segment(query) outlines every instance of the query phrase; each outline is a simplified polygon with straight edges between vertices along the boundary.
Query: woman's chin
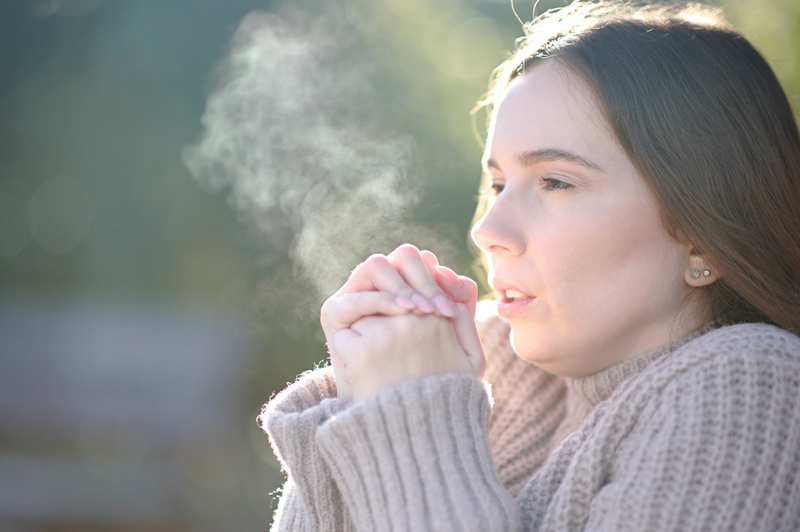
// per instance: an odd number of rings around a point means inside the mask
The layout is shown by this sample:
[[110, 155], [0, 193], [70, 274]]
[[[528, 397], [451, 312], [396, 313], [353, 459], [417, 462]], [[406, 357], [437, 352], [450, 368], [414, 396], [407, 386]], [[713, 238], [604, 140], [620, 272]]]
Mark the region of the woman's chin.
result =
[[515, 353], [521, 358], [552, 374], [564, 377], [581, 377], [586, 375], [587, 367], [585, 360], [576, 359], [569, 354], [576, 351], [547, 342], [548, 336], [530, 331], [515, 330], [512, 325], [511, 338], [511, 345]]
[[533, 334], [529, 331], [521, 332], [512, 325], [511, 330], [510, 342], [514, 351], [520, 358], [542, 367], [557, 364], [558, 359], [551, 349], [544, 349], [544, 342], [541, 341], [541, 335], [537, 335]]

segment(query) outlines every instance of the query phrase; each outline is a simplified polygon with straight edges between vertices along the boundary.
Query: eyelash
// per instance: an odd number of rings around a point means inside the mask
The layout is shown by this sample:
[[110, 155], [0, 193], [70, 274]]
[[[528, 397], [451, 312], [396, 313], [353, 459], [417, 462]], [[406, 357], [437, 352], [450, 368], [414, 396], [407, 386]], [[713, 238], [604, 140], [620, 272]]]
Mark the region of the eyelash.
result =
[[[546, 177], [548, 178], [540, 178], [539, 182], [542, 186], [542, 189], [549, 192], [558, 190], [565, 191], [574, 188], [572, 185], [554, 178]], [[495, 196], [500, 194], [504, 190], [505, 186], [504, 184], [496, 184], [492, 183], [490, 187]]]

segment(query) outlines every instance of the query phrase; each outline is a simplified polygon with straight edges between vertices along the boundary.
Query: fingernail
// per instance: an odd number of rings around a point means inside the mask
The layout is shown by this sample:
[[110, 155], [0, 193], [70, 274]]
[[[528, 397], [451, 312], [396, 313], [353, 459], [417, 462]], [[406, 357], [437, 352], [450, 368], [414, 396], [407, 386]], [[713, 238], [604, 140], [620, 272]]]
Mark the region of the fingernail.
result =
[[429, 313], [434, 312], [435, 309], [431, 302], [419, 294], [415, 294], [411, 297], [411, 301], [415, 303], [417, 308], [422, 311]]
[[397, 296], [395, 299], [395, 303], [399, 306], [408, 309], [415, 309], [417, 306], [412, 300], [402, 296]]
[[444, 315], [448, 317], [453, 318], [457, 317], [457, 310], [454, 304], [448, 299], [444, 296], [440, 295], [434, 298], [434, 302], [439, 311]]
[[450, 269], [446, 267], [439, 266], [436, 271], [441, 275], [443, 279], [450, 283], [455, 284], [460, 284], [460, 281], [457, 275]]

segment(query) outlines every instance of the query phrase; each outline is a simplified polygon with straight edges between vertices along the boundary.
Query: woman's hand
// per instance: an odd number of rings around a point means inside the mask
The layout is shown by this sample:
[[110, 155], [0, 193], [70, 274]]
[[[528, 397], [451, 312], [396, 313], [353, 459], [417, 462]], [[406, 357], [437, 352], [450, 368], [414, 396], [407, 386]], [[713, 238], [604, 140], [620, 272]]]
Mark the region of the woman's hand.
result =
[[418, 317], [432, 314], [442, 317], [453, 317], [459, 324], [463, 319], [463, 309], [458, 309], [452, 302], [462, 303], [466, 308], [469, 320], [454, 328], [458, 342], [470, 344], [477, 335], [469, 332], [474, 326], [473, 319], [477, 297], [477, 286], [471, 279], [457, 275], [450, 269], [439, 265], [435, 255], [428, 251], [421, 251], [409, 244], [403, 244], [388, 256], [373, 255], [355, 269], [347, 283], [322, 306], [321, 321], [326, 337], [333, 364], [340, 397], [347, 397], [351, 395], [345, 378], [341, 374], [342, 366], [334, 341], [335, 335], [340, 331], [347, 329], [364, 317], [373, 315], [400, 316], [412, 313]]
[[395, 316], [369, 316], [361, 319], [351, 326], [336, 333], [330, 346], [335, 369], [338, 365], [337, 386], [342, 382], [355, 401], [370, 397], [385, 389], [405, 381], [446, 373], [467, 373], [481, 378], [485, 367], [485, 358], [470, 309], [464, 303], [456, 303], [458, 315], [454, 320], [434, 315], [418, 316], [411, 313]]
[[389, 315], [399, 315], [412, 311], [419, 316], [431, 313], [452, 318], [458, 316], [453, 302], [465, 303], [474, 315], [477, 298], [477, 285], [467, 277], [457, 275], [450, 269], [439, 265], [434, 254], [426, 250], [421, 251], [410, 244], [403, 244], [387, 256], [379, 254], [372, 255], [355, 269], [346, 283], [322, 305], [321, 323], [328, 342], [337, 331], [348, 327], [362, 317], [376, 314]]

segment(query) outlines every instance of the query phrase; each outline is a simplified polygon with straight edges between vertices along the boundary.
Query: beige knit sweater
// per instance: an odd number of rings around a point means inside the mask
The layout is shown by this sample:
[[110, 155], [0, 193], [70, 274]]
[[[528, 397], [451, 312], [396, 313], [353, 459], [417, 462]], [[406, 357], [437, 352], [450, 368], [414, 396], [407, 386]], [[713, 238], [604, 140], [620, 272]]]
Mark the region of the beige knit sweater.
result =
[[273, 531], [507, 531], [800, 530], [800, 338], [775, 327], [761, 324], [745, 324], [699, 332], [583, 379], [558, 378], [516, 357], [508, 344], [508, 326], [495, 316], [480, 327], [487, 358], [487, 385], [470, 376], [452, 374], [405, 382], [357, 405], [338, 399], [330, 368], [307, 373], [266, 405], [260, 419], [289, 477], [275, 516]]

